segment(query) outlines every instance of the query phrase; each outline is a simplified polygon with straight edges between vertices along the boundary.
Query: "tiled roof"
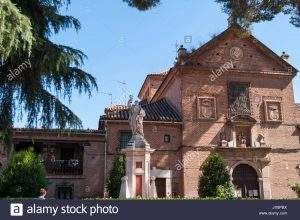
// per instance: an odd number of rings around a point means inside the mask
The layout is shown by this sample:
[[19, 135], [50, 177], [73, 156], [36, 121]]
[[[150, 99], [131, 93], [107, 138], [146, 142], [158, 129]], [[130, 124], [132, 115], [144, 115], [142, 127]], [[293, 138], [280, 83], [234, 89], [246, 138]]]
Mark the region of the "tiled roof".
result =
[[102, 132], [98, 130], [88, 129], [53, 129], [35, 128], [15, 128], [14, 127], [13, 132], [36, 132], [53, 133], [72, 133], [77, 134], [81, 133], [90, 134], [99, 134]]
[[[168, 103], [166, 99], [162, 99], [158, 101], [153, 103], [142, 103], [142, 107], [145, 111], [146, 115], [144, 119], [146, 121], [153, 121], [174, 122], [181, 122], [181, 117], [177, 110]], [[119, 108], [114, 111], [110, 112], [106, 112], [106, 114], [100, 117], [100, 120], [99, 126], [101, 127], [102, 122], [101, 121], [108, 120], [128, 120], [129, 116], [129, 110], [127, 109], [123, 109]]]
[[148, 74], [147, 76], [151, 77], [152, 76], [156, 76], [165, 77], [169, 71], [169, 68], [168, 70], [160, 71], [162, 72], [152, 73]]

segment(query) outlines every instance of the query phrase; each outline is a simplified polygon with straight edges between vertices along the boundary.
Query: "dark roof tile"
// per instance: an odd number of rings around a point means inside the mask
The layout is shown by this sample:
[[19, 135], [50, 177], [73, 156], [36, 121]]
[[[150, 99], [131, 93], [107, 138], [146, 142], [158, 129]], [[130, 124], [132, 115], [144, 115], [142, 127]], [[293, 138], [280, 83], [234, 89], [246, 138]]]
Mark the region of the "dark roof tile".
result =
[[[144, 119], [146, 121], [153, 121], [174, 122], [181, 122], [181, 117], [180, 115], [175, 108], [168, 103], [166, 99], [162, 99], [158, 101], [153, 103], [149, 103], [141, 102], [142, 107], [145, 111], [146, 115]], [[108, 120], [128, 120], [129, 116], [129, 110], [127, 109], [118, 109], [120, 110], [116, 110], [112, 115], [111, 113], [101, 116], [100, 119], [99, 125], [102, 125], [99, 127], [103, 127], [103, 121]]]

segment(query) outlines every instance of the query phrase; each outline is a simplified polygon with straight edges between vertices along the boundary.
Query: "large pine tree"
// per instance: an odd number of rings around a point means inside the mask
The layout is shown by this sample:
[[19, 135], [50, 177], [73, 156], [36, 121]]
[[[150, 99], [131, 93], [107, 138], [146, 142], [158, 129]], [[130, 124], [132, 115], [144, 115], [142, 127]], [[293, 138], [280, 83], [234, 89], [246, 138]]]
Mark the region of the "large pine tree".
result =
[[22, 51], [27, 51], [29, 54], [34, 39], [31, 30], [31, 25], [30, 21], [27, 17], [20, 13], [19, 9], [9, 0], [0, 0], [0, 62], [4, 60], [14, 53]]
[[[232, 24], [237, 24], [242, 27], [247, 28], [253, 23], [264, 21], [269, 21], [273, 19], [277, 14], [282, 13], [286, 14], [291, 15], [290, 22], [297, 27], [300, 27], [300, 0], [237, 0], [214, 0], [218, 3], [222, 4], [224, 13], [225, 11], [229, 16], [229, 22]], [[122, 0], [130, 6], [138, 9], [143, 11], [150, 9], [160, 4], [164, 0]], [[205, 2], [202, 3], [205, 4]]]
[[[10, 146], [9, 142], [14, 121], [17, 116], [26, 116], [28, 126], [33, 127], [40, 125], [46, 128], [55, 126], [61, 128], [66, 128], [68, 127], [77, 128], [81, 127], [81, 121], [58, 97], [67, 98], [70, 102], [72, 93], [74, 89], [80, 93], [85, 93], [90, 96], [93, 90], [97, 88], [95, 77], [79, 68], [86, 57], [84, 53], [79, 50], [63, 45], [56, 44], [51, 40], [51, 36], [69, 28], [80, 29], [80, 24], [78, 20], [72, 16], [62, 15], [60, 12], [61, 7], [70, 5], [70, 0], [10, 0], [18, 8], [20, 12], [30, 20], [32, 28], [32, 33], [34, 40], [30, 53], [26, 50], [21, 50], [2, 60], [0, 64], [0, 128], [1, 136], [5, 137], [6, 146]], [[22, 66], [21, 70], [17, 76], [9, 77], [9, 73]], [[0, 13], [9, 14], [8, 8], [3, 8], [7, 11]], [[26, 62], [32, 64], [24, 66]], [[4, 31], [1, 26], [0, 31]], [[13, 33], [9, 33], [13, 37]]]

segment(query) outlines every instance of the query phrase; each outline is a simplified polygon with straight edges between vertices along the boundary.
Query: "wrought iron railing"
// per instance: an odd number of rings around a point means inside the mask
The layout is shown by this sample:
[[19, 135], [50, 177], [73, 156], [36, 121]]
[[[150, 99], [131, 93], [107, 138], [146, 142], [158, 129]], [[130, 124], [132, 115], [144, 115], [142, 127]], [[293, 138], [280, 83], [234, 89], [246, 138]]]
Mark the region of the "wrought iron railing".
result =
[[52, 160], [46, 161], [44, 162], [46, 170], [49, 176], [50, 175], [82, 175], [83, 173], [83, 161], [81, 160], [76, 159], [73, 159], [69, 160], [56, 160], [50, 161]]

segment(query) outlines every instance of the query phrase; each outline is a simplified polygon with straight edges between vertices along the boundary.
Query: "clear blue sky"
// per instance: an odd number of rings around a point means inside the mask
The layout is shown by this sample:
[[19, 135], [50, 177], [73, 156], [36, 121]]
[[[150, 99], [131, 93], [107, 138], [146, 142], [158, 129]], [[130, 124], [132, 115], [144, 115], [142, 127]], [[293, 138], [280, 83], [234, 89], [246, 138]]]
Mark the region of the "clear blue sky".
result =
[[[82, 29], [77, 33], [73, 31], [63, 32], [52, 38], [55, 42], [71, 46], [84, 51], [88, 58], [82, 68], [96, 77], [99, 85], [99, 93], [94, 93], [91, 99], [86, 96], [74, 94], [70, 107], [83, 121], [84, 128], [97, 129], [99, 116], [103, 113], [105, 106], [110, 105], [110, 96], [103, 93], [113, 93], [113, 103], [125, 102], [124, 94], [132, 93], [136, 97], [146, 74], [166, 69], [172, 66], [176, 55], [175, 43], [184, 44], [184, 36], [192, 36], [192, 44], [185, 44], [186, 48], [196, 47], [202, 42], [208, 41], [214, 33], [219, 33], [227, 28], [227, 15], [222, 12], [221, 7], [212, 0], [207, 1], [191, 0], [163, 0], [160, 6], [148, 12], [140, 12], [127, 6], [122, 0], [86, 0], [82, 1], [74, 0], [66, 13], [76, 17], [81, 21]], [[296, 28], [288, 22], [289, 17], [280, 15], [274, 21], [257, 24], [252, 27], [252, 34], [278, 54], [285, 50], [290, 54], [290, 63], [300, 70], [300, 28]], [[300, 79], [298, 75], [294, 80], [294, 90], [296, 102], [300, 102]], [[121, 82], [126, 82], [125, 86]]]

